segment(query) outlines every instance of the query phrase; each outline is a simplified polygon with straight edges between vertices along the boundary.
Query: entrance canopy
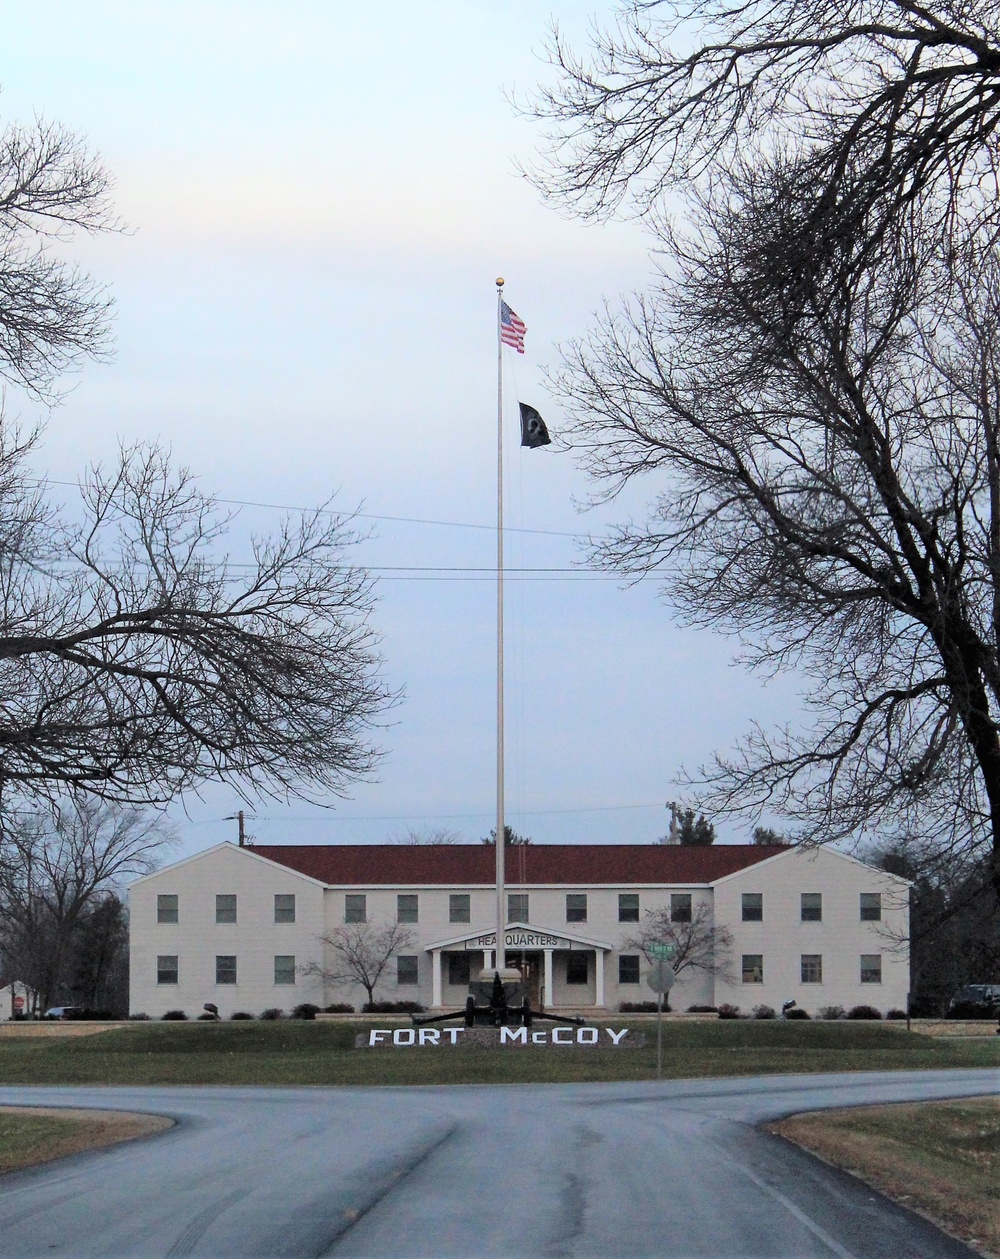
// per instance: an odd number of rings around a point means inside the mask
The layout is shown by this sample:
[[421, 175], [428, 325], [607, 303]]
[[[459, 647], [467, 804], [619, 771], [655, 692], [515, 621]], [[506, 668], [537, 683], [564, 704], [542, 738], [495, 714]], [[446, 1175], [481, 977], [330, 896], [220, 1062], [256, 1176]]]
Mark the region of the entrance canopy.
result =
[[[597, 950], [608, 952], [612, 949], [609, 943], [567, 932], [554, 932], [525, 923], [515, 922], [507, 925], [504, 934], [504, 950]], [[426, 951], [443, 950], [496, 950], [496, 930], [458, 936], [425, 945]]]

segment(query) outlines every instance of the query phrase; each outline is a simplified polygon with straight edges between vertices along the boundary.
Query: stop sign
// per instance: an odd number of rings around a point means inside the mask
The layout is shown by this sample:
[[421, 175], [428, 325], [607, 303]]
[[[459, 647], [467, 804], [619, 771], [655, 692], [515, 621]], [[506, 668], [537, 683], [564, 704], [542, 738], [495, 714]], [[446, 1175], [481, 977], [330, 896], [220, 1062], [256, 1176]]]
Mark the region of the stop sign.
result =
[[24, 1006], [24, 998], [21, 996], [14, 996], [12, 1004], [14, 1009], [18, 1011], [22, 1010]]

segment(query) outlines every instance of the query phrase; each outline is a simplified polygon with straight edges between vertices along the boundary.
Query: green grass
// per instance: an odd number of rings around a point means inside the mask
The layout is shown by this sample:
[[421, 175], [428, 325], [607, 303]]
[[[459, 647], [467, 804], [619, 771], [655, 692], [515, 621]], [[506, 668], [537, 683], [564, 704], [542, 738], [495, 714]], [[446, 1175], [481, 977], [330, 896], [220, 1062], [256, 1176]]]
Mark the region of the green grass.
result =
[[[491, 1050], [441, 1048], [354, 1050], [355, 1033], [372, 1025], [299, 1022], [195, 1024], [149, 1023], [79, 1038], [0, 1039], [0, 1084], [104, 1084], [373, 1085], [637, 1080], [655, 1077], [655, 1022], [630, 1021], [632, 1027], [646, 1032], [646, 1047], [630, 1050], [507, 1047]], [[780, 1073], [1000, 1066], [1000, 1038], [973, 1043], [942, 1040], [876, 1024], [761, 1021], [693, 1021], [664, 1027], [664, 1075], [672, 1077], [724, 1076]], [[630, 1023], [627, 1018], [609, 1021], [617, 1028]]]

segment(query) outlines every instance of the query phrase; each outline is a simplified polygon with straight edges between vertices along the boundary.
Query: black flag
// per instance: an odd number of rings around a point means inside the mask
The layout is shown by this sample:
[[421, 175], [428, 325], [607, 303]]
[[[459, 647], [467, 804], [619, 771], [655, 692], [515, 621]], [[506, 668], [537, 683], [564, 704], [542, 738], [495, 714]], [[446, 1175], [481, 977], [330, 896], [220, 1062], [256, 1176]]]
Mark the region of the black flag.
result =
[[533, 407], [524, 403], [519, 403], [520, 410], [522, 434], [521, 443], [523, 447], [535, 448], [549, 444], [551, 440], [545, 424], [539, 412]]

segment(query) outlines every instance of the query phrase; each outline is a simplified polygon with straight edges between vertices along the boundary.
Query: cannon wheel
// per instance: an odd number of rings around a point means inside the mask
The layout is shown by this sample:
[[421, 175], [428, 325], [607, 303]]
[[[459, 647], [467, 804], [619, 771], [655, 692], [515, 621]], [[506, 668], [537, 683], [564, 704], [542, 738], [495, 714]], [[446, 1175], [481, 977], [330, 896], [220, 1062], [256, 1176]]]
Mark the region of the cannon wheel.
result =
[[475, 1023], [475, 1014], [476, 1010], [474, 997], [471, 994], [467, 999], [465, 1009], [465, 1027], [473, 1027]]

